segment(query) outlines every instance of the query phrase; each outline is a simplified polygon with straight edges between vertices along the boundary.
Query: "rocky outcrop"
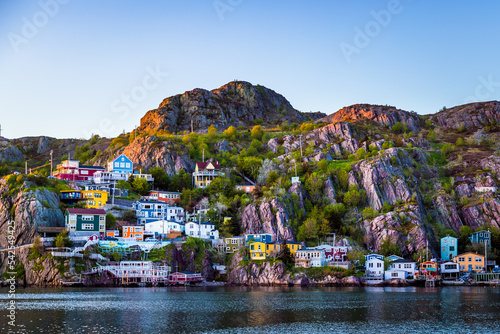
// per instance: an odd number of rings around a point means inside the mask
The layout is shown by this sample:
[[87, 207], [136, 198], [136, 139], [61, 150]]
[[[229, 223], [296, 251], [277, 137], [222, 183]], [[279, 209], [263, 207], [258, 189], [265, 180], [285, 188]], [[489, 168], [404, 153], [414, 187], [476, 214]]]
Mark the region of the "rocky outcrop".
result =
[[481, 102], [466, 104], [443, 110], [429, 117], [430, 121], [444, 128], [458, 129], [461, 125], [466, 130], [470, 130], [483, 127], [492, 123], [493, 122], [500, 123], [500, 102], [496, 101], [492, 101], [488, 102]]
[[274, 240], [295, 240], [289, 226], [289, 220], [284, 207], [276, 198], [269, 201], [265, 198], [260, 204], [250, 204], [243, 209], [241, 215], [241, 225], [242, 233], [246, 234], [263, 233], [268, 233], [273, 235]]
[[466, 206], [461, 209], [465, 224], [469, 226], [474, 229], [484, 225], [492, 226], [496, 227], [500, 227], [500, 202], [498, 198], [492, 198], [482, 203], [476, 205]]
[[0, 162], [3, 161], [12, 163], [13, 162], [21, 161], [25, 158], [21, 150], [8, 141], [7, 140], [3, 140], [1, 141], [0, 142]]
[[480, 160], [479, 164], [482, 169], [485, 170], [489, 169], [489, 170], [495, 174], [500, 176], [500, 156], [498, 156], [492, 155], [488, 157], [481, 160]]
[[336, 202], [336, 196], [335, 189], [333, 185], [333, 183], [330, 177], [328, 177], [328, 179], [324, 182], [323, 189], [324, 194], [325, 198], [329, 201], [329, 204], [335, 204]]
[[409, 256], [417, 251], [426, 247], [427, 238], [422, 216], [419, 207], [415, 205], [407, 205], [399, 212], [393, 211], [377, 217], [371, 220], [364, 220], [363, 227], [366, 236], [365, 242], [370, 250], [374, 252], [379, 252], [381, 248], [382, 243], [388, 240], [392, 243], [399, 246], [403, 256]]
[[[0, 230], [6, 232], [10, 221], [15, 221], [15, 229], [14, 236], [16, 245], [23, 245], [32, 243], [38, 227], [47, 226], [64, 226], [64, 220], [62, 212], [59, 208], [59, 199], [56, 194], [46, 189], [26, 190], [20, 191], [14, 196], [1, 196], [8, 192], [8, 188], [4, 181], [0, 188]], [[8, 247], [7, 238], [7, 234], [3, 233], [0, 236], [0, 246], [5, 248]], [[28, 183], [25, 187], [28, 188]]]
[[158, 109], [148, 111], [141, 121], [139, 131], [150, 131], [167, 130], [171, 132], [186, 131], [191, 131], [191, 124], [194, 131], [205, 131], [213, 123], [219, 130], [223, 130], [230, 126], [247, 126], [254, 125], [254, 120], [259, 119], [274, 124], [285, 121], [292, 122], [302, 122], [308, 120], [313, 120], [326, 116], [321, 113], [302, 113], [293, 108], [289, 102], [281, 95], [272, 90], [262, 86], [255, 86], [245, 81], [233, 81], [217, 89], [210, 91], [198, 88], [166, 99], [159, 105]]
[[343, 121], [347, 121], [370, 120], [384, 126], [392, 127], [396, 122], [405, 123], [412, 132], [419, 132], [420, 117], [415, 113], [406, 111], [389, 106], [385, 106], [365, 104], [356, 104], [341, 109], [333, 114], [319, 120], [317, 122], [329, 122], [334, 123]]

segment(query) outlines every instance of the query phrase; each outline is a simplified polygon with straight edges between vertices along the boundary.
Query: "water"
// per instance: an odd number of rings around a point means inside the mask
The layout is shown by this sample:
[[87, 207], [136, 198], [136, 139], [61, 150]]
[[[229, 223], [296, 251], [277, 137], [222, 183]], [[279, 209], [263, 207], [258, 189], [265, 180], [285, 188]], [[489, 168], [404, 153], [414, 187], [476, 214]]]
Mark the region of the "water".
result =
[[[228, 333], [457, 333], [500, 333], [500, 289], [491, 287], [395, 288], [384, 287], [362, 288], [287, 288], [261, 287], [171, 288], [113, 288], [17, 289], [17, 308], [16, 323], [18, 327], [12, 333]], [[3, 287], [0, 291], [0, 333], [6, 333], [13, 328], [7, 325], [7, 290]]]

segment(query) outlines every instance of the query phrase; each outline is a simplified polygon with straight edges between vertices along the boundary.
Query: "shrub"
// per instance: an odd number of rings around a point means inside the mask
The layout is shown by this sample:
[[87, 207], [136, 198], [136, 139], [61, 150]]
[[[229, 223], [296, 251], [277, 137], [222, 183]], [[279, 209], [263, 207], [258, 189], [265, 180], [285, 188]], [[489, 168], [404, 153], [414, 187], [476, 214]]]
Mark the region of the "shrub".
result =
[[370, 207], [366, 207], [362, 212], [363, 218], [366, 219], [370, 220], [378, 216], [379, 214], [379, 212]]
[[427, 136], [427, 140], [430, 142], [434, 142], [438, 139], [437, 138], [435, 134], [434, 130], [430, 130]]
[[456, 141], [456, 146], [461, 146], [465, 145], [463, 140], [460, 136]]
[[462, 124], [460, 124], [457, 129], [457, 132], [460, 133], [464, 132], [465, 130], [465, 126]]

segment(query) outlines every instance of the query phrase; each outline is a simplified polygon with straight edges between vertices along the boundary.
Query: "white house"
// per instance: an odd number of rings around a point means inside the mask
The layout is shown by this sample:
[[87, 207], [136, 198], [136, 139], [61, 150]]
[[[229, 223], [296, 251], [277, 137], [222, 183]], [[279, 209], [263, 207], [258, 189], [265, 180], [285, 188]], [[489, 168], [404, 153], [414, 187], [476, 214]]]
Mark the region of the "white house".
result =
[[326, 265], [326, 258], [324, 249], [316, 249], [307, 248], [303, 249], [296, 250], [295, 263], [295, 267], [321, 267]]
[[442, 279], [458, 279], [459, 277], [460, 267], [459, 269], [459, 264], [454, 262], [445, 262], [440, 264], [440, 271]]
[[185, 228], [184, 224], [173, 221], [161, 220], [150, 222], [151, 223], [146, 223], [144, 227], [144, 232], [147, 234], [151, 234], [156, 236], [161, 235], [165, 237], [168, 233], [173, 232], [184, 232]]
[[163, 220], [174, 221], [180, 223], [184, 223], [184, 209], [180, 207], [170, 206], [169, 207], [168, 203], [157, 201], [137, 201], [133, 203], [133, 207], [136, 211], [136, 215], [138, 219], [138, 223], [142, 225], [159, 220]]
[[[401, 278], [405, 279], [409, 277], [414, 275], [416, 262], [407, 260], [400, 258], [393, 261], [388, 269], [388, 270], [397, 271], [403, 271], [404, 273], [403, 277], [397, 277], [397, 278]], [[387, 280], [387, 276], [386, 274], [386, 278]], [[396, 277], [392, 277], [392, 278], [396, 278]]]
[[204, 239], [219, 239], [219, 232], [215, 229], [215, 225], [211, 223], [207, 222], [187, 222], [185, 225], [185, 234], [188, 236], [196, 237]]
[[384, 278], [385, 280], [398, 279], [406, 279], [406, 273], [404, 270], [400, 270], [388, 269], [384, 274]]
[[368, 276], [372, 276], [370, 277], [376, 276], [376, 277], [385, 275], [384, 274], [384, 262], [383, 258], [385, 258], [381, 255], [375, 254], [365, 255], [366, 260], [365, 265], [365, 275]]

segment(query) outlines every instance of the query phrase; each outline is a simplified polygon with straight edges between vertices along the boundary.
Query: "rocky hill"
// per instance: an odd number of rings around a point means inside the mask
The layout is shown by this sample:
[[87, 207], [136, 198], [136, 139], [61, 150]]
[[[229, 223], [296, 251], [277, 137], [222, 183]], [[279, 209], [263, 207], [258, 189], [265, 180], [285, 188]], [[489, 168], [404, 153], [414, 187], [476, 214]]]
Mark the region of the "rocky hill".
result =
[[417, 113], [402, 110], [391, 106], [387, 106], [364, 104], [356, 104], [346, 107], [345, 107], [334, 113], [317, 121], [322, 122], [334, 123], [342, 121], [347, 121], [370, 120], [384, 126], [393, 126], [396, 122], [405, 123], [411, 131], [416, 132], [420, 129], [420, 119]]
[[199, 88], [166, 99], [159, 105], [158, 109], [148, 111], [141, 120], [139, 131], [152, 131], [167, 130], [172, 133], [183, 131], [191, 131], [191, 121], [195, 132], [204, 131], [212, 124], [223, 130], [230, 126], [247, 126], [254, 125], [256, 119], [260, 119], [265, 123], [270, 123], [274, 124], [286, 121], [290, 123], [317, 119], [326, 116], [321, 113], [302, 113], [295, 109], [291, 105], [283, 96], [268, 88], [258, 85], [253, 85], [247, 82], [239, 81], [234, 81], [211, 91]]
[[430, 115], [429, 119], [440, 127], [453, 129], [457, 129], [462, 126], [464, 130], [469, 130], [481, 128], [493, 124], [500, 124], [500, 101], [490, 101], [488, 102], [481, 102], [462, 105], [447, 109], [445, 108], [436, 114]]

